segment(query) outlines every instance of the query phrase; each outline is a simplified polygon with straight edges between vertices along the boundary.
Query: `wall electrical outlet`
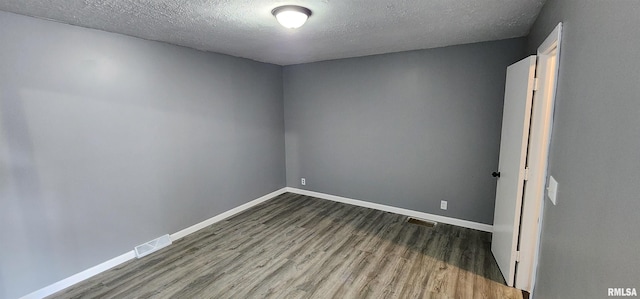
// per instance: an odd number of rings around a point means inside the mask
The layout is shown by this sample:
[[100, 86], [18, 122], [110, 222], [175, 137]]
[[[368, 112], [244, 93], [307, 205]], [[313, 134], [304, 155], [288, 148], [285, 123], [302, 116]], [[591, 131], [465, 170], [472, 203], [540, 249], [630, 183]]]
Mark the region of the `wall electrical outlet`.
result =
[[441, 203], [440, 208], [443, 210], [447, 210], [447, 205], [448, 205], [447, 201], [443, 200], [441, 200]]
[[306, 179], [305, 178], [301, 178], [301, 185], [306, 185]]

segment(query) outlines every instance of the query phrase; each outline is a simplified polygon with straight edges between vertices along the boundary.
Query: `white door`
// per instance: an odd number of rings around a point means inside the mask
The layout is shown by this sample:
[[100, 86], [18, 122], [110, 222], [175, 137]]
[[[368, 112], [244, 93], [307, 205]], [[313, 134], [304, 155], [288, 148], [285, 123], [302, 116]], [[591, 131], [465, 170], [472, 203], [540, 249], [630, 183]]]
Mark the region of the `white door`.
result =
[[493, 232], [491, 249], [499, 267], [508, 285], [513, 287], [516, 267], [517, 251], [524, 184], [525, 178], [525, 170], [529, 133], [536, 61], [536, 55], [524, 59], [508, 67], [506, 81], [498, 172], [492, 173], [497, 179], [496, 199], [494, 215]]

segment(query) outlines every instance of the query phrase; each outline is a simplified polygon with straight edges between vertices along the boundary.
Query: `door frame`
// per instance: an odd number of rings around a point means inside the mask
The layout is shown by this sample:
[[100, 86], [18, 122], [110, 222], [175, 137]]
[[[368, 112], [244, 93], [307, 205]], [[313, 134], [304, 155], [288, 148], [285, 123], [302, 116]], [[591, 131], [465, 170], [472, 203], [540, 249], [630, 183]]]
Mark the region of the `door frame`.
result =
[[548, 161], [553, 123], [553, 117], [558, 75], [562, 29], [562, 23], [559, 23], [552, 32], [544, 41], [537, 50], [536, 83], [536, 89], [534, 96], [529, 137], [529, 147], [527, 157], [527, 165], [529, 169], [529, 177], [524, 192], [519, 240], [520, 261], [518, 262], [516, 272], [515, 287], [532, 293], [535, 285], [538, 263], [542, 224], [545, 193], [547, 178]]

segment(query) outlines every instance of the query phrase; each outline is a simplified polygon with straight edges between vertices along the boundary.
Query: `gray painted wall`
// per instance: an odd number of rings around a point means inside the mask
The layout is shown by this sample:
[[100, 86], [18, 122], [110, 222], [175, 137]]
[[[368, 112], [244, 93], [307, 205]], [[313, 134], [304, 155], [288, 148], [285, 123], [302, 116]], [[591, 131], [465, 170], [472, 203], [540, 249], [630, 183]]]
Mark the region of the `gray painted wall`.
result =
[[[489, 174], [497, 169], [506, 67], [524, 57], [526, 42], [525, 38], [330, 61], [284, 67], [285, 131], [287, 179], [288, 186], [489, 224], [493, 221], [495, 181]], [[448, 200], [449, 206], [447, 211], [440, 210], [440, 200]], [[306, 178], [307, 186], [300, 186], [301, 177]]]
[[93, 30], [0, 12], [0, 298], [12, 298], [26, 294], [128, 251], [135, 246], [166, 233], [173, 233], [285, 186], [282, 85], [282, 67]]
[[534, 292], [535, 298], [605, 298], [609, 287], [634, 287], [640, 292], [640, 234], [640, 196], [640, 58], [640, 3], [635, 0], [603, 1], [568, 0], [564, 1], [549, 0], [534, 26], [529, 39], [529, 49], [532, 54], [560, 20], [564, 23], [564, 30], [560, 62], [560, 70], [549, 169], [549, 173], [559, 182], [557, 207], [545, 200], [541, 253], [537, 283]]

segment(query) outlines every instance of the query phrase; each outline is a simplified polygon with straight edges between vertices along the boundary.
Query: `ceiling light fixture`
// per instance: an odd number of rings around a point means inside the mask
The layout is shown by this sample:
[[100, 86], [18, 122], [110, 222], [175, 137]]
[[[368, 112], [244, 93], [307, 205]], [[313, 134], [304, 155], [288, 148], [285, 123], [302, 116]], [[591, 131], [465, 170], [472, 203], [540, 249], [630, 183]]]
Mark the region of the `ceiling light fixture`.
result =
[[276, 18], [281, 25], [287, 28], [294, 29], [301, 27], [307, 20], [312, 13], [311, 10], [304, 7], [292, 5], [287, 5], [278, 7], [272, 10], [272, 13]]

